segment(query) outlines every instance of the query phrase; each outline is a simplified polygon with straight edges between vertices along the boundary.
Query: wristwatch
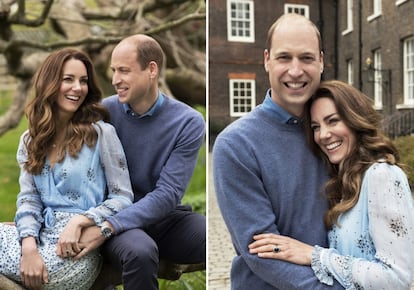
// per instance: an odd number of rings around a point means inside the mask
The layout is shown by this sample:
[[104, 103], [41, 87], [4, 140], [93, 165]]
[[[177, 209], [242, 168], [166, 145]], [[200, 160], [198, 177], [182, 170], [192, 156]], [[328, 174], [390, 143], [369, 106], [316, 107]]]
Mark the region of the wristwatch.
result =
[[110, 227], [106, 225], [102, 225], [101, 228], [101, 232], [102, 236], [106, 239], [108, 239], [112, 236], [112, 232]]

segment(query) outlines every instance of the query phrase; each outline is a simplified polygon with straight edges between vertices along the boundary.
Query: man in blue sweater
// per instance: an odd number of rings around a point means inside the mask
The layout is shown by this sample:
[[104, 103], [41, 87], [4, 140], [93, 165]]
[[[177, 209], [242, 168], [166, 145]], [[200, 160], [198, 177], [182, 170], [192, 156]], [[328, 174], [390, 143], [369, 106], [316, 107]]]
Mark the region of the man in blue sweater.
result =
[[[272, 259], [264, 259], [249, 253], [248, 245], [253, 241], [253, 235], [268, 232], [290, 236], [310, 244], [327, 245], [327, 233], [323, 223], [323, 215], [327, 208], [327, 203], [320, 191], [327, 177], [323, 164], [312, 154], [307, 145], [304, 128], [301, 121], [304, 115], [305, 103], [318, 86], [323, 68], [323, 56], [319, 31], [314, 24], [304, 17], [296, 14], [286, 14], [273, 24], [269, 30], [267, 44], [264, 54], [264, 65], [269, 77], [270, 87], [263, 103], [248, 114], [234, 122], [221, 132], [215, 142], [213, 150], [213, 169], [215, 188], [220, 209], [231, 236], [237, 255], [233, 260], [231, 272], [231, 288], [235, 290], [300, 289], [343, 289], [339, 284], [329, 287], [319, 283], [311, 268]], [[274, 250], [279, 251], [276, 244]]]
[[[126, 154], [134, 195], [134, 204], [106, 221], [101, 229], [102, 235], [108, 239], [103, 247], [105, 258], [122, 271], [123, 288], [127, 290], [136, 289], [150, 290], [158, 288], [157, 276], [160, 257], [176, 263], [206, 263], [206, 223], [205, 216], [192, 212], [188, 206], [179, 205], [192, 175], [200, 148], [203, 142], [205, 133], [205, 123], [201, 114], [187, 105], [165, 95], [159, 91], [158, 81], [163, 62], [163, 52], [157, 41], [147, 35], [134, 35], [121, 41], [113, 50], [111, 60], [111, 68], [113, 72], [112, 82], [118, 94], [104, 99], [104, 104], [110, 111], [111, 122], [115, 127]], [[104, 239], [94, 231], [95, 241], [87, 246], [85, 252], [103, 243]], [[94, 240], [90, 235], [89, 240]]]

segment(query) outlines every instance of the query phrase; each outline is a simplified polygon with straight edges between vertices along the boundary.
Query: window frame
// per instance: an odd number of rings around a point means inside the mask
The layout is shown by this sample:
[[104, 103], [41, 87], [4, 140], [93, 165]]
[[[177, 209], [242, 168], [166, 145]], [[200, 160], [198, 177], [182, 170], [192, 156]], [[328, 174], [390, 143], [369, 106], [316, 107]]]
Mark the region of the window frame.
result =
[[372, 10], [373, 10], [371, 15], [367, 17], [367, 21], [370, 22], [379, 17], [382, 15], [382, 0], [372, 0]]
[[353, 85], [354, 85], [354, 72], [353, 59], [349, 59], [346, 61], [347, 69], [347, 80], [348, 84]]
[[[230, 116], [233, 117], [240, 117], [245, 115], [251, 111], [256, 107], [256, 80], [254, 79], [238, 78], [230, 78], [229, 81], [229, 96]], [[249, 84], [250, 86], [250, 96], [235, 96], [235, 89], [234, 85], [235, 83], [242, 84]], [[246, 109], [244, 113], [240, 111], [242, 110], [236, 111], [236, 106], [235, 101], [237, 97], [240, 100], [250, 100], [250, 108], [248, 108], [248, 105], [244, 104], [242, 105], [238, 104], [237, 105], [239, 109], [243, 106]]]
[[346, 9], [347, 13], [346, 14], [346, 23], [347, 27], [346, 28], [342, 33], [342, 35], [344, 35], [348, 34], [353, 31], [353, 0], [347, 0], [346, 5]]
[[384, 82], [382, 74], [383, 73], [382, 66], [382, 60], [381, 49], [377, 49], [373, 51], [373, 57], [374, 79], [374, 107], [377, 109], [382, 109], [383, 107], [383, 95], [384, 97], [383, 82]]
[[[254, 4], [253, 0], [227, 0], [227, 38], [229, 42], [242, 42], [255, 43], [255, 32], [254, 9]], [[243, 11], [235, 10], [235, 13], [242, 15], [242, 18], [235, 18], [231, 16], [233, 12], [232, 7], [233, 4], [237, 6], [242, 5], [247, 5], [249, 8], [249, 18], [243, 17]], [[246, 26], [239, 29], [235, 28], [238, 33], [241, 30], [250, 32], [250, 36], [241, 36], [233, 35], [233, 27], [232, 22], [234, 21], [241, 23], [245, 25], [248, 24], [248, 27]]]
[[403, 4], [404, 3], [410, 1], [408, 0], [396, 0], [396, 1], [395, 5], [398, 6]]
[[[403, 42], [403, 85], [404, 89], [403, 94], [404, 95], [403, 100], [403, 104], [397, 105], [397, 109], [414, 108], [414, 36], [410, 36], [412, 37], [406, 38]], [[407, 58], [411, 58], [410, 62]], [[411, 67], [408, 65], [411, 64]], [[411, 83], [410, 81], [411, 78]]]
[[297, 4], [285, 3], [284, 6], [284, 14], [292, 13], [296, 13], [298, 12], [292, 11], [294, 12], [289, 11], [289, 9], [302, 9], [304, 10], [304, 14], [298, 13], [298, 14], [302, 15], [309, 19], [309, 5]]

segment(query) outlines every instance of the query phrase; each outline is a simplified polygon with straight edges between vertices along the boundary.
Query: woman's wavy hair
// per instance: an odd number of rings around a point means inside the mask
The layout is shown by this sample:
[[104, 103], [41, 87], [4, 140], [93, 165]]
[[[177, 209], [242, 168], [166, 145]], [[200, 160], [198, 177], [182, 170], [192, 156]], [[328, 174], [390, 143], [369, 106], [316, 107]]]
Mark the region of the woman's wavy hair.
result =
[[[325, 224], [330, 229], [334, 224], [338, 224], [338, 219], [339, 215], [351, 209], [357, 202], [359, 197], [363, 175], [370, 165], [382, 159], [389, 164], [403, 166], [399, 164], [400, 158], [398, 151], [389, 138], [384, 135], [381, 130], [381, 115], [374, 109], [372, 100], [360, 91], [348, 84], [340, 81], [331, 80], [323, 82], [308, 102], [306, 111], [307, 115], [305, 119], [307, 138], [313, 152], [320, 156], [327, 165], [330, 178], [326, 184], [325, 188], [330, 207], [329, 211], [325, 215]], [[334, 103], [340, 118], [356, 137], [356, 144], [349, 154], [342, 162], [341, 167], [337, 164], [331, 164], [326, 156], [314, 141], [313, 136], [313, 132], [310, 125], [310, 109], [314, 101], [320, 98], [330, 98]]]
[[77, 154], [83, 145], [95, 146], [97, 138], [97, 131], [93, 128], [92, 123], [101, 120], [109, 121], [109, 113], [105, 107], [101, 104], [102, 97], [102, 93], [98, 85], [96, 76], [92, 62], [86, 54], [80, 51], [70, 48], [66, 48], [52, 52], [45, 60], [34, 76], [33, 80], [34, 94], [34, 98], [26, 105], [25, 112], [28, 122], [29, 132], [25, 141], [27, 147], [28, 159], [25, 165], [25, 169], [32, 174], [39, 174], [44, 166], [48, 150], [52, 147], [53, 141], [57, 132], [58, 113], [57, 101], [63, 76], [63, 69], [64, 65], [68, 60], [75, 59], [80, 61], [85, 65], [88, 78], [87, 82], [88, 88], [88, 93], [84, 101], [67, 124], [66, 133], [63, 143], [57, 146], [60, 158], [58, 162], [62, 161], [66, 153], [73, 157], [77, 157]]

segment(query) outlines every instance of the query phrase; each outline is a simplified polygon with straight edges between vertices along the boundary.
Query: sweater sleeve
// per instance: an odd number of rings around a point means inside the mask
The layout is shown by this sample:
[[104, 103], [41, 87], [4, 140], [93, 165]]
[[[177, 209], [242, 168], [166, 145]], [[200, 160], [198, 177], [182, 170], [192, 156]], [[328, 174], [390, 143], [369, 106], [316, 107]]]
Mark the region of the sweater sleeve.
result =
[[405, 174], [396, 166], [381, 163], [375, 165], [368, 170], [365, 178], [368, 201], [369, 231], [375, 247], [375, 260], [369, 260], [361, 258], [342, 255], [334, 249], [325, 249], [317, 248], [313, 256], [312, 264], [316, 274], [321, 281], [329, 282], [329, 277], [337, 279], [346, 289], [409, 289], [413, 278], [412, 264], [414, 266], [414, 213], [413, 198]]
[[39, 231], [44, 220], [43, 217], [43, 204], [41, 200], [40, 195], [36, 188], [33, 178], [33, 175], [28, 172], [24, 167], [28, 157], [26, 147], [24, 141], [27, 136], [27, 131], [22, 134], [18, 147], [17, 154], [17, 159], [20, 169], [19, 183], [20, 187], [20, 191], [17, 197], [17, 201], [16, 203], [17, 209], [15, 217], [15, 222], [19, 235], [20, 242], [24, 237], [32, 236], [36, 238], [38, 243]]
[[[251, 272], [268, 284], [278, 289], [292, 290], [297, 289], [343, 289], [338, 283], [333, 286], [327, 286], [319, 282], [309, 266], [298, 265], [275, 259], [264, 259], [249, 253], [248, 244], [252, 242], [252, 235], [266, 231], [278, 234], [277, 221], [269, 196], [264, 187], [260, 171], [255, 164], [254, 153], [231, 137], [222, 135], [217, 138], [213, 150], [213, 169], [215, 189], [219, 206], [226, 225], [229, 230], [237, 255], [236, 260], [242, 259]], [[243, 277], [250, 274], [242, 273], [244, 269], [237, 273]], [[244, 150], [239, 150], [241, 145]]]
[[133, 198], [133, 194], [127, 165], [127, 161], [120, 141], [113, 126], [107, 123], [99, 122], [95, 127], [99, 135], [98, 142], [100, 153], [101, 162], [104, 169], [107, 185], [107, 197], [103, 203], [94, 208], [91, 208], [84, 214], [94, 220], [97, 225], [99, 225], [106, 219], [132, 204]]

